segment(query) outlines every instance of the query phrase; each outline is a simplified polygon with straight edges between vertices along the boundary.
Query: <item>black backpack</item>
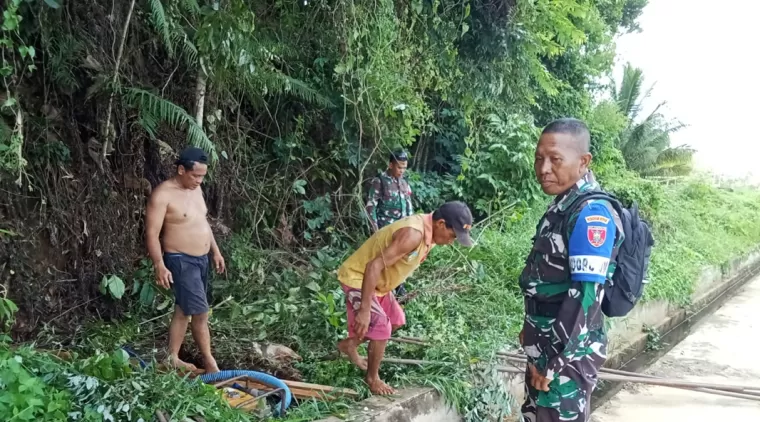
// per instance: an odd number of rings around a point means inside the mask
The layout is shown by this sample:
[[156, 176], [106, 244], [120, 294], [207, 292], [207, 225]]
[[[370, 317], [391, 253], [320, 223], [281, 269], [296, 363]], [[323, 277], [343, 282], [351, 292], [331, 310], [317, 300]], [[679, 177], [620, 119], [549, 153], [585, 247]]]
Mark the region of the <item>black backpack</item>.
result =
[[608, 201], [620, 217], [619, 221], [615, 219], [617, 230], [624, 232], [625, 237], [612, 260], [617, 264], [611, 279], [608, 279], [604, 287], [605, 293], [602, 305], [602, 312], [609, 317], [621, 317], [626, 315], [631, 311], [643, 294], [645, 285], [648, 281], [646, 277], [652, 248], [655, 242], [647, 222], [639, 217], [638, 205], [634, 202], [630, 208], [625, 208], [615, 196], [609, 193], [601, 191], [590, 191], [580, 195], [564, 213], [562, 233], [567, 245], [567, 231], [568, 219], [590, 200], [604, 199]]

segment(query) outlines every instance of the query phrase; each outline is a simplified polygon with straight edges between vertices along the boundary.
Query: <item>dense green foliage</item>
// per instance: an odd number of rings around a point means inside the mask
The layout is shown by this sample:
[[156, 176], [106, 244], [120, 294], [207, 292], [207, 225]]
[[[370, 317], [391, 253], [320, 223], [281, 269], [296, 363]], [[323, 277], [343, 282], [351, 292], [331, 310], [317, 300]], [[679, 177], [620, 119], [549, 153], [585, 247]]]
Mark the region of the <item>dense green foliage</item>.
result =
[[[215, 308], [211, 320], [215, 352], [221, 367], [258, 369], [366, 392], [358, 370], [333, 356], [335, 342], [345, 334], [344, 298], [333, 271], [366, 236], [362, 197], [367, 178], [383, 167], [388, 150], [401, 146], [411, 150], [410, 178], [418, 211], [430, 211], [445, 200], [465, 199], [477, 213], [477, 248], [437, 248], [409, 284], [414, 296], [406, 307], [408, 323], [401, 334], [426, 338], [430, 347], [392, 343], [387, 354], [446, 363], [423, 367], [383, 365], [383, 375], [396, 384], [423, 384], [442, 389], [469, 421], [498, 420], [512, 410], [502, 379], [493, 372], [493, 352], [515, 342], [523, 308], [515, 282], [546, 200], [533, 178], [533, 151], [540, 127], [556, 117], [573, 116], [587, 120], [592, 133], [593, 168], [604, 185], [626, 200], [636, 200], [653, 223], [657, 242], [647, 297], [687, 303], [699, 268], [747, 252], [760, 241], [760, 224], [746, 218], [760, 207], [758, 192], [726, 190], [695, 181], [667, 186], [639, 176], [685, 174], [690, 170], [690, 150], [671, 148], [667, 134], [672, 130], [657, 111], [640, 121], [642, 73], [629, 66], [620, 88], [598, 83], [613, 68], [615, 34], [639, 30], [636, 21], [647, 0], [376, 1], [340, 0], [249, 2], [241, 0], [143, 0], [118, 1], [11, 0], [4, 2], [1, 53], [0, 184], [9, 197], [0, 204], [0, 254], [8, 265], [0, 268], [0, 324], [18, 339], [75, 349], [90, 359], [64, 362], [26, 348], [12, 350], [5, 339], [0, 347], [0, 418], [60, 420], [73, 411], [83, 420], [103, 420], [106, 410], [127, 420], [150, 419], [158, 407], [179, 417], [201, 415], [208, 421], [252, 419], [223, 405], [211, 389], [178, 377], [130, 368], [121, 352], [103, 354], [129, 343], [148, 358], [164, 348], [172, 294], [156, 287], [141, 239], [145, 193], [171, 175], [175, 152], [189, 142], [209, 150], [214, 163], [203, 191], [230, 271], [214, 281]], [[249, 348], [254, 341], [277, 342], [296, 349], [304, 361], [283, 368], [253, 355]], [[289, 412], [286, 420], [305, 421], [327, 414], [344, 414], [347, 403], [309, 402]]]

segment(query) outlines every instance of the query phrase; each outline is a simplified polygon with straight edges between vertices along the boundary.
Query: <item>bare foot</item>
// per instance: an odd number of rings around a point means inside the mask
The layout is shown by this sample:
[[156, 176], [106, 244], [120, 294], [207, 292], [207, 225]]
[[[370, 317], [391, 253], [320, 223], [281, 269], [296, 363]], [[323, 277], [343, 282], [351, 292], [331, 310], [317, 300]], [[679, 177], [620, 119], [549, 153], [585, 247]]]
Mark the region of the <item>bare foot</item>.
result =
[[197, 367], [195, 365], [185, 362], [181, 360], [176, 356], [169, 356], [166, 361], [167, 367], [178, 369], [185, 370], [193, 372], [197, 371]]
[[207, 374], [216, 373], [220, 372], [220, 370], [214, 358], [210, 357], [211, 358], [204, 358], [204, 362], [205, 370]]
[[365, 380], [369, 387], [372, 394], [379, 395], [390, 395], [396, 393], [395, 389], [391, 387], [378, 378], [372, 379], [367, 378]]
[[359, 368], [364, 371], [366, 371], [368, 366], [367, 359], [360, 356], [357, 351], [356, 347], [351, 339], [344, 339], [338, 343], [338, 350], [343, 353], [347, 355], [350, 361]]

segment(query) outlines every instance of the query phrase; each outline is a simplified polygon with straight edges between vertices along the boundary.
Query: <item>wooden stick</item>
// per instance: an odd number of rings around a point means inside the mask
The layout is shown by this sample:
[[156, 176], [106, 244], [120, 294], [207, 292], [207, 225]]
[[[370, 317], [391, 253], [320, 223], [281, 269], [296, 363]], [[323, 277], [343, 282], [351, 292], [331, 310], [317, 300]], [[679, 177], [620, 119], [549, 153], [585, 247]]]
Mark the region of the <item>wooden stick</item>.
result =
[[167, 422], [167, 419], [163, 412], [160, 410], [156, 410], [155, 413], [156, 416], [159, 421], [160, 422]]

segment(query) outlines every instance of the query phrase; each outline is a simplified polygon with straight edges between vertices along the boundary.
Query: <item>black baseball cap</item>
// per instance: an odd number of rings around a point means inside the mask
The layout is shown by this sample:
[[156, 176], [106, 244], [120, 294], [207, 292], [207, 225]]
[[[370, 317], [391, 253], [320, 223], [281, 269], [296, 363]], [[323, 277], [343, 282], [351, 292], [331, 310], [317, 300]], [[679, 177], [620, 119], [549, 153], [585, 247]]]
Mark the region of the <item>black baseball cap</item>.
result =
[[208, 157], [206, 153], [201, 148], [191, 146], [186, 148], [180, 152], [178, 158], [175, 162], [175, 165], [180, 165], [186, 163], [193, 162], [203, 164], [208, 164]]
[[389, 154], [389, 161], [394, 161], [398, 162], [400, 161], [404, 162], [408, 160], [408, 157], [406, 152], [402, 150], [396, 150], [398, 151], [394, 151]]
[[458, 201], [453, 201], [446, 203], [439, 207], [436, 213], [435, 218], [444, 220], [448, 226], [452, 228], [456, 234], [457, 240], [460, 244], [470, 247], [474, 244], [470, 236], [470, 230], [473, 222], [473, 218], [470, 209], [465, 203]]

